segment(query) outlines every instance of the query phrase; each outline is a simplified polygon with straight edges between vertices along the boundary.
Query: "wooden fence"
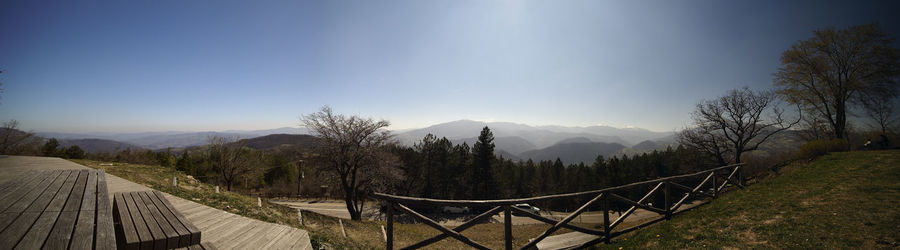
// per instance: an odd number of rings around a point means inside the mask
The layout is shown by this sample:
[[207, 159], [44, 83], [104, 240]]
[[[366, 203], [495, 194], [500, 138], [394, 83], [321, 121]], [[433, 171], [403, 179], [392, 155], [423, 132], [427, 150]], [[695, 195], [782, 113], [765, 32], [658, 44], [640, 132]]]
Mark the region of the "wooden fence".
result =
[[[472, 247], [480, 249], [488, 249], [487, 247], [464, 236], [461, 232], [502, 211], [505, 231], [505, 249], [512, 249], [512, 233], [511, 212], [516, 211], [525, 216], [552, 225], [554, 225], [519, 249], [534, 248], [541, 241], [561, 228], [598, 236], [598, 238], [575, 247], [582, 248], [603, 242], [609, 243], [611, 238], [668, 218], [691, 197], [703, 196], [715, 198], [730, 184], [743, 188], [745, 181], [742, 171], [743, 163], [719, 167], [704, 171], [640, 182], [598, 190], [516, 199], [490, 200], [444, 200], [398, 196], [380, 193], [375, 193], [374, 198], [386, 202], [387, 221], [386, 236], [386, 249], [393, 249], [393, 227], [395, 210], [406, 213], [441, 232], [440, 234], [401, 249], [415, 249], [427, 246], [447, 237], [451, 237]], [[431, 219], [409, 208], [408, 206], [427, 207], [449, 206], [492, 207], [492, 208], [451, 229], [443, 226]], [[557, 199], [577, 198], [575, 197], [593, 197], [588, 202], [561, 220], [535, 215], [513, 205], [523, 203], [532, 203]], [[574, 219], [591, 206], [599, 202], [604, 218], [602, 230], [591, 229], [569, 224]], [[614, 232], [612, 231], [638, 208], [647, 210], [663, 215], [663, 217], [640, 225]], [[637, 201], [621, 196], [615, 193], [642, 186], [654, 186], [649, 192]], [[632, 206], [613, 221], [609, 220], [611, 202], [619, 202]], [[662, 189], [665, 202], [662, 209], [649, 205], [649, 199]], [[687, 185], [676, 183], [694, 177], [702, 177], [706, 177], [696, 185]], [[674, 197], [672, 188], [683, 190], [681, 197]], [[712, 192], [701, 190], [705, 186], [709, 186]]]

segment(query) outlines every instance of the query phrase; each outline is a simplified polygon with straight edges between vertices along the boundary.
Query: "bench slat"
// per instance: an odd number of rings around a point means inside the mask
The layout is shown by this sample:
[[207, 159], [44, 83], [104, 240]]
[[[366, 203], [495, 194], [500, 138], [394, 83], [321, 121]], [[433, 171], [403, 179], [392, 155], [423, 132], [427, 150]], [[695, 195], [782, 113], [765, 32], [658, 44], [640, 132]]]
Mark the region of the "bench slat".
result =
[[[131, 192], [130, 194], [135, 203], [135, 207], [137, 208], [137, 212], [141, 214], [141, 216], [144, 220], [145, 224], [150, 232], [152, 236], [154, 249], [165, 249], [167, 244], [166, 240], [166, 236], [158, 224], [149, 211], [147, 206], [144, 203], [140, 195], [141, 192]], [[133, 210], [132, 213], [136, 213]]]
[[98, 171], [89, 171], [86, 186], [83, 195], [82, 201], [72, 240], [70, 244], [70, 248], [77, 249], [91, 249], [93, 246], [95, 223], [96, 210]]
[[113, 208], [114, 206], [114, 220], [119, 226], [116, 227], [116, 239], [118, 248], [121, 249], [135, 250], [140, 248], [140, 240], [132, 219], [129, 214], [124, 195], [124, 193], [116, 193], [114, 196]]
[[95, 235], [96, 249], [100, 250], [111, 249], [115, 249], [116, 247], [115, 231], [113, 221], [113, 212], [110, 203], [109, 195], [106, 180], [105, 171], [99, 170], [98, 176], [97, 197], [97, 213]]
[[45, 244], [44, 248], [57, 249], [67, 248], [70, 242], [80, 207], [87, 179], [87, 170], [81, 170], [78, 177], [60, 214]]
[[188, 220], [179, 212], [174, 208], [169, 201], [165, 198], [161, 192], [153, 190], [152, 193], [155, 194], [158, 199], [162, 202], [166, 209], [172, 212], [178, 221], [190, 232], [191, 236], [191, 244], [200, 244], [201, 235], [201, 231]]
[[170, 223], [161, 213], [155, 204], [150, 198], [147, 192], [138, 192], [139, 195], [153, 219], [158, 225], [164, 234], [165, 237], [166, 247], [170, 249], [179, 247], [178, 244], [180, 239], [179, 235]]
[[140, 249], [153, 249], [153, 243], [154, 239], [152, 234], [147, 226], [132, 197], [130, 193], [123, 193], [123, 197], [127, 208], [127, 214], [131, 217], [134, 224], [135, 229], [139, 237], [139, 241]]
[[154, 204], [159, 210], [161, 214], [165, 217], [167, 222], [175, 229], [179, 236], [178, 243], [178, 247], [186, 247], [191, 245], [191, 234], [188, 230], [175, 216], [170, 210], [166, 208], [164, 203], [154, 194], [148, 194], [148, 198], [150, 198]]

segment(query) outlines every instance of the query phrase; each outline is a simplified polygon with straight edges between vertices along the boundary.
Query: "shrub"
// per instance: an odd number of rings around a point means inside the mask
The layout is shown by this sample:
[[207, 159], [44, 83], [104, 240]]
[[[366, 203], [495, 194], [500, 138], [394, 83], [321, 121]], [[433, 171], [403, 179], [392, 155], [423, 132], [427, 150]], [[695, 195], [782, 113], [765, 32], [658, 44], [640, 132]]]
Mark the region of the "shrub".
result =
[[831, 140], [816, 140], [810, 141], [801, 146], [798, 152], [799, 157], [803, 159], [809, 159], [818, 156], [824, 155], [830, 152], [836, 152], [845, 151], [850, 147], [847, 141], [843, 139], [833, 139]]

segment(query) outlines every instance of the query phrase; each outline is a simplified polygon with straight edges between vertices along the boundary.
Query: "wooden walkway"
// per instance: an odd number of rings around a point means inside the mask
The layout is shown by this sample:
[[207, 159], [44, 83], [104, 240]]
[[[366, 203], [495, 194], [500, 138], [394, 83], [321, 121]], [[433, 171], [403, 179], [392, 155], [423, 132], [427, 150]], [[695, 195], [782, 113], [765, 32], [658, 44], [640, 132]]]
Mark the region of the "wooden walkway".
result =
[[[304, 230], [282, 225], [265, 222], [240, 216], [164, 193], [165, 198], [189, 220], [202, 231], [204, 242], [208, 242], [220, 249], [312, 249], [308, 233]], [[16, 174], [29, 170], [58, 169], [91, 169], [59, 158], [11, 156], [6, 158], [0, 158], [0, 181], [13, 178]], [[120, 192], [145, 191], [152, 189], [118, 177], [107, 173], [107, 184], [110, 194]]]

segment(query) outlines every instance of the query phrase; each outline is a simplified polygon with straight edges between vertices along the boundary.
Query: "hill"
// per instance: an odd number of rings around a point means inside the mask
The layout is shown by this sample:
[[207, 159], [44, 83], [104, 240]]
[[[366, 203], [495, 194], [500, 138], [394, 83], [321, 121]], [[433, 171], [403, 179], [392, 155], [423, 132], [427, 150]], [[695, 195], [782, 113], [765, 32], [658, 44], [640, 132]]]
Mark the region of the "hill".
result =
[[538, 150], [527, 151], [520, 154], [520, 157], [524, 159], [531, 159], [535, 161], [550, 160], [554, 160], [558, 158], [565, 164], [573, 164], [582, 163], [589, 164], [593, 163], [598, 155], [602, 155], [606, 157], [616, 154], [626, 147], [620, 144], [616, 143], [590, 142], [577, 142], [575, 143], [566, 143], [554, 145], [553, 146]]
[[273, 134], [269, 135], [246, 139], [242, 140], [247, 147], [259, 150], [270, 150], [285, 147], [290, 147], [299, 146], [305, 148], [309, 148], [314, 147], [317, 143], [317, 139], [315, 136], [307, 135], [285, 134]]
[[637, 248], [680, 249], [691, 248], [704, 249], [743, 248], [766, 249], [856, 249], [895, 248], [900, 247], [900, 238], [897, 234], [897, 227], [900, 223], [900, 181], [900, 151], [866, 151], [835, 153], [825, 156], [809, 164], [796, 164], [785, 167], [778, 177], [763, 181], [737, 192], [728, 193], [709, 204], [676, 216], [671, 219], [614, 239], [611, 244], [595, 246], [604, 249], [626, 249]]
[[[486, 126], [490, 127], [495, 137], [495, 143], [498, 149], [525, 159], [530, 157], [521, 154], [527, 151], [540, 150], [559, 144], [600, 142], [605, 143], [613, 143], [625, 146], [634, 145], [640, 142], [649, 140], [660, 141], [667, 141], [672, 139], [672, 132], [656, 132], [638, 128], [617, 128], [606, 126], [573, 127], [559, 126], [535, 126], [506, 122], [486, 122], [467, 120], [456, 121], [438, 124], [424, 128], [398, 131], [396, 138], [403, 144], [412, 145], [420, 140], [426, 135], [430, 133], [440, 137], [446, 137], [456, 144], [467, 142], [471, 146], [481, 129]], [[579, 158], [596, 157], [597, 152], [590, 152], [589, 156], [579, 156]]]
[[99, 153], [101, 152], [114, 153], [121, 150], [127, 149], [138, 150], [142, 150], [142, 148], [138, 146], [126, 143], [116, 141], [101, 139], [63, 139], [59, 141], [61, 147], [68, 147], [76, 145], [86, 152], [91, 153]]
[[[538, 148], [535, 145], [528, 141], [520, 137], [514, 136], [510, 136], [508, 137], [495, 137], [494, 142], [495, 145], [498, 150], [503, 152], [508, 155], [514, 155], [518, 157], [517, 155], [523, 152], [536, 149]], [[477, 140], [477, 137], [470, 137], [472, 138], [459, 139], [455, 139], [450, 141], [455, 145], [462, 144], [463, 142], [467, 143], [471, 148]]]
[[184, 148], [194, 146], [204, 145], [208, 143], [211, 136], [215, 136], [233, 138], [251, 138], [275, 134], [308, 134], [308, 130], [300, 128], [283, 127], [281, 128], [262, 130], [231, 130], [218, 132], [216, 131], [202, 131], [198, 132], [180, 131], [147, 132], [131, 133], [106, 133], [102, 132], [94, 133], [70, 133], [38, 132], [37, 135], [46, 138], [69, 139], [99, 139], [115, 141], [134, 145], [154, 150], [170, 148]]

